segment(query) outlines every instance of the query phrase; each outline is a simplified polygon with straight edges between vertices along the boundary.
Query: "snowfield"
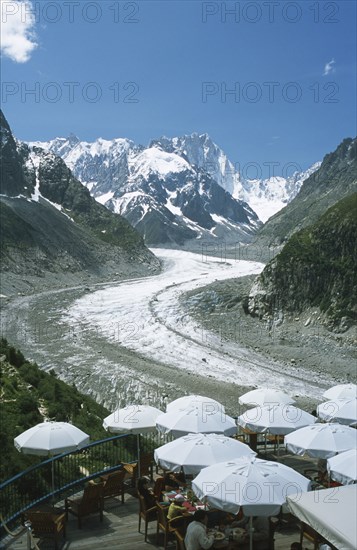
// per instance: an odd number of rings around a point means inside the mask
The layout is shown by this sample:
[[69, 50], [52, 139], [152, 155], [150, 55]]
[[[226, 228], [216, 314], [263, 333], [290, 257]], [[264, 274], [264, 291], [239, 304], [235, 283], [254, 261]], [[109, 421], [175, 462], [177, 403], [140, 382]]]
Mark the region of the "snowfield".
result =
[[255, 262], [228, 260], [222, 263], [219, 259], [176, 250], [154, 249], [153, 251], [163, 262], [163, 270], [161, 274], [148, 278], [125, 281], [88, 294], [76, 300], [61, 313], [61, 323], [100, 335], [109, 342], [116, 343], [159, 363], [222, 381], [245, 386], [266, 386], [282, 389], [288, 388], [290, 394], [318, 397], [323, 393], [319, 383], [319, 375], [300, 368], [272, 361], [253, 351], [242, 347], [236, 342], [222, 342], [219, 336], [201, 329], [194, 320], [183, 311], [179, 299], [182, 293], [218, 280], [260, 273], [265, 265]]

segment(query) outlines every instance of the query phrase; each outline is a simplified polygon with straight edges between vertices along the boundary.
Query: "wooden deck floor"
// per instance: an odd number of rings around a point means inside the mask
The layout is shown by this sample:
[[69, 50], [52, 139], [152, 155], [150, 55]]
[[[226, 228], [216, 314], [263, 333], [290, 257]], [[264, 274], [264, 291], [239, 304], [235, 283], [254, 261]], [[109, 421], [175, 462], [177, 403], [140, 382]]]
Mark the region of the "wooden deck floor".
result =
[[[106, 499], [103, 523], [99, 522], [99, 516], [93, 515], [83, 519], [83, 528], [78, 530], [76, 518], [70, 515], [66, 530], [66, 536], [60, 550], [103, 550], [107, 549], [136, 550], [154, 548], [163, 548], [163, 537], [159, 538], [158, 545], [156, 541], [156, 522], [149, 523], [149, 531], [148, 542], [144, 543], [144, 535], [138, 532], [138, 501], [135, 496], [128, 494], [125, 498], [125, 502], [123, 506], [118, 498]], [[275, 538], [275, 550], [289, 550], [292, 542], [299, 541], [299, 530], [298, 525], [285, 525], [277, 530]], [[27, 535], [25, 534], [16, 539], [9, 537], [0, 544], [0, 548], [14, 550], [27, 550]], [[289, 457], [282, 456], [278, 459], [300, 470], [310, 467], [312, 462], [289, 455]], [[47, 540], [40, 541], [36, 540], [40, 550], [49, 550], [54, 548], [53, 541]], [[175, 550], [176, 544], [171, 541], [167, 550]], [[304, 541], [304, 549], [313, 549], [312, 545]]]
[[[98, 516], [93, 515], [83, 519], [83, 528], [78, 530], [76, 518], [70, 516], [66, 530], [66, 536], [60, 550], [106, 550], [119, 548], [123, 550], [136, 550], [154, 548], [163, 548], [163, 537], [159, 538], [158, 545], [156, 541], [156, 522], [149, 524], [149, 531], [148, 542], [144, 543], [144, 535], [138, 532], [138, 501], [134, 496], [126, 495], [124, 506], [115, 498], [107, 500], [105, 510], [103, 522], [101, 523]], [[299, 531], [297, 526], [287, 526], [276, 532], [275, 543], [275, 550], [289, 550], [292, 542], [299, 540]], [[9, 540], [0, 548], [15, 550], [27, 550], [27, 538], [26, 534], [15, 540]], [[54, 545], [51, 539], [39, 541], [35, 539], [40, 550], [53, 550]], [[171, 541], [167, 549], [174, 550], [177, 546]], [[304, 544], [304, 548], [314, 548], [310, 545]]]

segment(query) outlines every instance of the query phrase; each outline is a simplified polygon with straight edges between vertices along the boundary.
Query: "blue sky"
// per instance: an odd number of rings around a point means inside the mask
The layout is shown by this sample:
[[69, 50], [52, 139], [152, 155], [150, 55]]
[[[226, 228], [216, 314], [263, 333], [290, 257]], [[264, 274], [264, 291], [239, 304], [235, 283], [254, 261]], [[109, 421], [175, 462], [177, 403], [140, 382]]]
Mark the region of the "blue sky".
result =
[[247, 2], [153, 1], [32, 1], [25, 8], [12, 0], [2, 0], [3, 45], [2, 58], [2, 103], [4, 112], [16, 136], [24, 140], [45, 140], [74, 133], [84, 140], [102, 138], [126, 137], [145, 145], [153, 138], [163, 135], [172, 136], [194, 132], [207, 132], [241, 170], [253, 161], [263, 176], [267, 176], [267, 164], [278, 163], [275, 173], [282, 174], [290, 162], [304, 169], [334, 149], [343, 138], [356, 136], [356, 3], [352, 1], [288, 2], [253, 1]]

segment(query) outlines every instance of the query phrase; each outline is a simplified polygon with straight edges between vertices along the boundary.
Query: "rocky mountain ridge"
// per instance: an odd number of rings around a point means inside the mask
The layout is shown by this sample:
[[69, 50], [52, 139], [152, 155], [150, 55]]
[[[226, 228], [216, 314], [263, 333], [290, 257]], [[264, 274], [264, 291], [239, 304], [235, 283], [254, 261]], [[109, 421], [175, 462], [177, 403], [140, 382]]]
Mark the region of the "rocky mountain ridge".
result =
[[338, 146], [335, 151], [325, 155], [320, 167], [305, 180], [295, 198], [285, 207], [271, 218], [267, 222], [258, 232], [257, 241], [262, 243], [279, 245], [288, 240], [295, 232], [316, 222], [321, 215], [329, 208], [345, 197], [357, 191], [357, 138], [345, 138]]
[[96, 200], [126, 217], [139, 231], [149, 244], [172, 243], [182, 245], [186, 240], [193, 239], [217, 240], [217, 238], [233, 242], [249, 242], [261, 224], [254, 210], [255, 206], [264, 220], [290, 200], [298, 191], [303, 181], [318, 165], [314, 165], [307, 173], [295, 174], [289, 178], [270, 178], [266, 180], [242, 180], [238, 171], [222, 150], [207, 134], [194, 134], [170, 139], [165, 137], [151, 141], [148, 147], [136, 146], [131, 140], [118, 138], [110, 141], [101, 138], [91, 143], [81, 141], [74, 135], [64, 138], [57, 138], [48, 142], [32, 142], [30, 146], [38, 146], [61, 156], [74, 173], [88, 188]]
[[45, 273], [52, 279], [67, 273], [69, 279], [76, 280], [75, 274], [86, 272], [94, 276], [103, 276], [110, 273], [120, 276], [143, 275], [159, 269], [159, 262], [145, 246], [141, 237], [124, 218], [111, 212], [92, 198], [88, 190], [74, 176], [61, 158], [37, 148], [30, 149], [26, 144], [17, 143], [4, 116], [0, 113], [1, 139], [1, 154], [3, 169], [1, 184], [1, 239], [2, 285], [10, 293], [11, 287], [29, 289], [44, 280]]

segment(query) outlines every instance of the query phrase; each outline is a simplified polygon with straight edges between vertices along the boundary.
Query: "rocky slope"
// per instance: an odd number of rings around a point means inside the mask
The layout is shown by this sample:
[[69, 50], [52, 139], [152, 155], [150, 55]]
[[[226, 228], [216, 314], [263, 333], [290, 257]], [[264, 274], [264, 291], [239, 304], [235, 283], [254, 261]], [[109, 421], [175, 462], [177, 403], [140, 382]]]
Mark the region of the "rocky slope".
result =
[[357, 192], [340, 201], [332, 207], [314, 224], [294, 234], [288, 241], [282, 250], [265, 268], [257, 279], [250, 292], [248, 309], [251, 314], [270, 319], [274, 322], [281, 322], [285, 313], [301, 312], [310, 308], [316, 308], [315, 315], [322, 313], [330, 326], [344, 331], [357, 322], [357, 300], [355, 291], [357, 283]]
[[70, 276], [85, 271], [95, 276], [102, 276], [109, 273], [127, 276], [151, 272], [159, 267], [158, 261], [145, 246], [141, 237], [124, 218], [109, 211], [91, 197], [89, 192], [73, 175], [61, 158], [37, 148], [31, 150], [26, 144], [18, 144], [13, 137], [6, 119], [1, 112], [1, 155], [3, 167], [0, 202], [1, 210], [1, 250], [3, 291], [11, 292], [11, 285], [18, 289], [22, 281], [28, 290], [35, 282], [33, 277], [43, 281], [45, 274], [54, 275], [66, 274]]
[[296, 197], [282, 210], [276, 214], [262, 227], [257, 236], [257, 242], [263, 242], [267, 244], [280, 244], [284, 242], [295, 232], [316, 222], [325, 211], [343, 198], [357, 191], [357, 139], [346, 138], [335, 151], [326, 155], [319, 169], [306, 179]]

